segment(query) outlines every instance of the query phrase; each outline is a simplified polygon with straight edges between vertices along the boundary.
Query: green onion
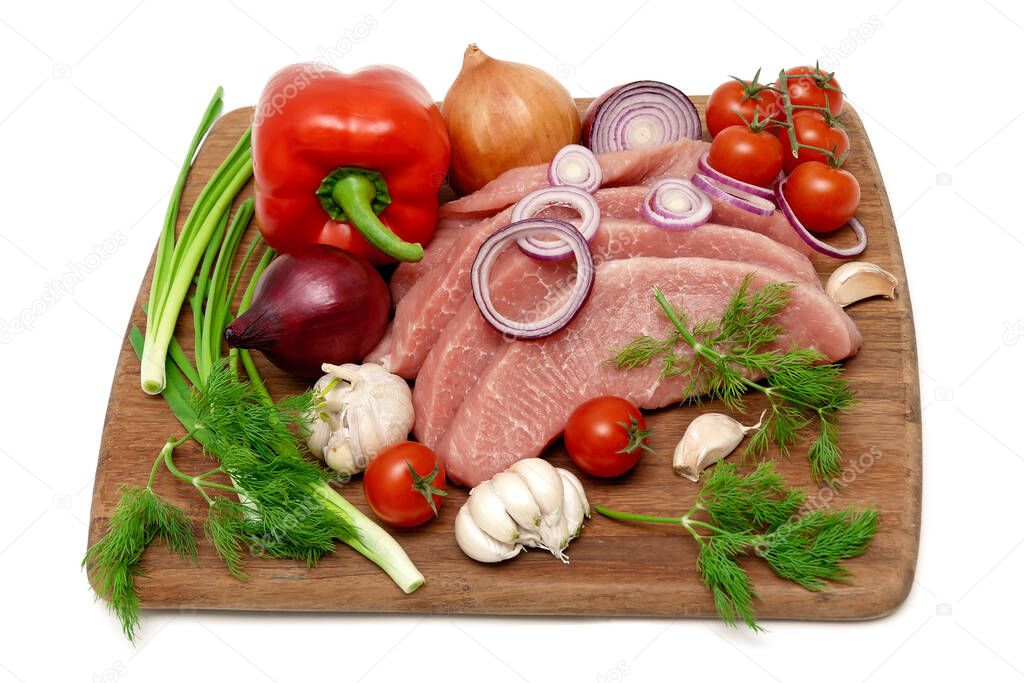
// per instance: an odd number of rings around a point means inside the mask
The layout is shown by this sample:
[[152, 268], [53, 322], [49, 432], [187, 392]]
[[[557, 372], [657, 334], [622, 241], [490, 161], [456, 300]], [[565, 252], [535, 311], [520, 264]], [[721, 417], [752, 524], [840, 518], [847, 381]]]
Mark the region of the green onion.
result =
[[[159, 394], [166, 385], [165, 367], [168, 350], [180, 311], [201, 260], [208, 271], [207, 260], [210, 244], [220, 244], [219, 235], [225, 228], [226, 217], [236, 196], [252, 175], [251, 129], [245, 133], [202, 191], [188, 214], [179, 236], [175, 239], [174, 229], [178, 214], [185, 180], [194, 160], [199, 144], [212, 125], [222, 106], [222, 90], [218, 89], [210, 103], [194, 136], [174, 189], [160, 237], [150, 291], [149, 312], [145, 335], [145, 354], [141, 362], [141, 386], [146, 393]], [[213, 341], [208, 339], [206, 347], [196, 347], [201, 378], [208, 371], [209, 349]], [[211, 314], [216, 315], [224, 309], [218, 303]], [[205, 273], [201, 273], [197, 284], [203, 287]]]

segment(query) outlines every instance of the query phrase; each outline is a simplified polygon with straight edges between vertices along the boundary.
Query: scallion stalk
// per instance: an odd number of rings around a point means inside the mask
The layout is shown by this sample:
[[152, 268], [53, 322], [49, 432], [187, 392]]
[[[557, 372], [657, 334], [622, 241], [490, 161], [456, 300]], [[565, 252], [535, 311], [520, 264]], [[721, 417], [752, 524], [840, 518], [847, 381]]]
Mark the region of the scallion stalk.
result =
[[[228, 157], [217, 170], [194, 204], [176, 241], [174, 240], [172, 220], [166, 221], [157, 250], [157, 265], [154, 269], [145, 339], [146, 352], [141, 361], [141, 382], [143, 390], [150, 394], [159, 394], [166, 384], [165, 365], [168, 349], [180, 311], [196, 271], [226, 216], [234, 199], [252, 175], [251, 130], [247, 130]], [[172, 204], [179, 202], [183, 179], [173, 192]], [[198, 139], [209, 128], [201, 126], [197, 134]], [[194, 154], [185, 161], [190, 167]], [[173, 250], [167, 245], [173, 242]]]

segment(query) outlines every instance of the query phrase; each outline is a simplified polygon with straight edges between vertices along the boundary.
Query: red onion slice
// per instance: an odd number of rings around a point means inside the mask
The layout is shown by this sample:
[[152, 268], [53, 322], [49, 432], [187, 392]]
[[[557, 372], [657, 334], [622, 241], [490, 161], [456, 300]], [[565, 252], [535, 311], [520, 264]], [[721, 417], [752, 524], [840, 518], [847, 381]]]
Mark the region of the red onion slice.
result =
[[[727, 175], [716, 170], [709, 164], [708, 160], [709, 152], [705, 151], [698, 159], [698, 168], [702, 174], [722, 184], [765, 199], [774, 199], [774, 190], [770, 187], [764, 187], [752, 184], [746, 182]], [[782, 177], [781, 172], [776, 182]]]
[[692, 229], [704, 224], [709, 220], [713, 208], [710, 198], [703, 192], [697, 189], [688, 179], [666, 178], [655, 183], [648, 192], [641, 208], [641, 214], [646, 221], [657, 227], [669, 230], [681, 230]]
[[592, 102], [584, 116], [582, 140], [595, 154], [623, 150], [656, 147], [684, 138], [701, 139], [701, 121], [695, 106], [683, 92], [668, 84], [656, 81], [637, 81], [611, 89]]
[[848, 223], [859, 241], [854, 246], [846, 248], [833, 247], [819, 239], [803, 226], [792, 209], [783, 192], [786, 181], [785, 178], [776, 185], [775, 195], [780, 208], [798, 235], [810, 246], [818, 252], [834, 258], [851, 258], [859, 255], [865, 251], [868, 243], [867, 231], [862, 223], [853, 216]]
[[692, 179], [693, 184], [699, 189], [705, 192], [713, 198], [723, 201], [741, 209], [757, 215], [770, 216], [777, 210], [775, 204], [769, 200], [731, 186], [725, 185], [714, 179], [700, 174], [695, 174]]
[[553, 159], [549, 167], [547, 176], [549, 184], [553, 186], [572, 186], [577, 187], [589, 193], [593, 193], [600, 188], [602, 181], [602, 173], [600, 165], [594, 153], [585, 147], [575, 144], [563, 146]]
[[[484, 241], [480, 247], [471, 269], [471, 282], [474, 299], [484, 319], [504, 335], [517, 339], [536, 339], [553, 334], [569, 323], [584, 304], [594, 283], [595, 267], [588, 243], [580, 231], [571, 224], [561, 220], [532, 218], [514, 222], [498, 230]], [[544, 318], [534, 321], [515, 321], [500, 313], [494, 306], [490, 295], [489, 284], [492, 267], [503, 248], [509, 241], [540, 235], [557, 234], [560, 242], [568, 246], [577, 261], [577, 270], [572, 289], [564, 302], [553, 312]]]
[[[589, 244], [598, 230], [600, 222], [600, 208], [592, 195], [576, 187], [570, 186], [541, 187], [525, 196], [512, 208], [511, 221], [515, 222], [535, 217], [544, 209], [554, 206], [569, 207], [579, 213], [581, 221], [578, 230]], [[517, 244], [524, 253], [533, 258], [540, 260], [555, 261], [565, 259], [572, 255], [572, 249], [560, 239], [540, 239], [532, 234], [518, 240]]]

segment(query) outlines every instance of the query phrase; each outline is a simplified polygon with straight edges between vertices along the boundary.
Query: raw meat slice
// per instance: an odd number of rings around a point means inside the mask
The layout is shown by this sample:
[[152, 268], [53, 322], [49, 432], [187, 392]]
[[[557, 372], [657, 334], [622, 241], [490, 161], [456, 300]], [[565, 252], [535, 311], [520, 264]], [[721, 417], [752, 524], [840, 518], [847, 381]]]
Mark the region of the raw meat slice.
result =
[[389, 284], [393, 305], [397, 305], [413, 285], [421, 276], [443, 260], [448, 251], [463, 229], [477, 222], [475, 218], [451, 218], [439, 220], [433, 238], [425, 248], [423, 257], [419, 262], [411, 263], [400, 263], [392, 274]]
[[[690, 178], [696, 170], [697, 159], [710, 144], [705, 142], [686, 139], [654, 149], [620, 151], [598, 155], [604, 176], [603, 187], [609, 187], [648, 183], [661, 178], [672, 176]], [[547, 164], [510, 169], [476, 192], [448, 203], [440, 208], [439, 215], [452, 218], [485, 217], [513, 204], [529, 192], [547, 184]], [[743, 228], [764, 234], [807, 255], [813, 254], [813, 249], [801, 239], [781, 212], [777, 211], [770, 216], [759, 216], [725, 203], [716, 201], [711, 221], [720, 224]]]
[[[640, 256], [668, 258], [690, 256], [743, 262], [777, 271], [782, 277], [820, 288], [818, 276], [811, 263], [804, 256], [762, 235], [740, 229], [710, 224], [688, 231], [665, 231], [638, 220], [604, 220], [592, 244], [595, 263]], [[427, 356], [417, 376], [413, 396], [416, 418], [414, 432], [418, 440], [432, 448], [436, 446], [472, 386], [505, 341], [500, 333], [483, 319], [472, 297], [466, 297], [454, 318], [447, 324]], [[492, 273], [490, 287], [492, 299], [500, 311], [514, 319], [546, 316], [564, 300], [572, 286], [576, 266], [570, 261], [554, 263], [534, 261], [515, 249], [509, 249], [501, 256]]]
[[797, 233], [782, 212], [777, 210], [771, 216], [761, 216], [736, 207], [727, 203], [715, 200], [710, 220], [716, 223], [744, 229], [762, 234], [807, 256], [811, 256], [816, 253]]
[[[511, 210], [507, 209], [491, 218], [479, 221], [460, 230], [459, 236], [447, 250], [441, 263], [421, 275], [397, 305], [391, 331], [379, 345], [367, 356], [366, 361], [380, 363], [394, 373], [406, 378], [415, 378], [424, 359], [443, 328], [456, 313], [463, 300], [470, 291], [469, 272], [478, 249], [482, 242], [496, 230], [508, 222]], [[594, 194], [603, 217], [636, 218], [647, 188], [634, 186], [601, 190]]]
[[[550, 338], [531, 342], [516, 342], [503, 345], [466, 398], [436, 450], [443, 459], [449, 477], [471, 487], [523, 458], [536, 456], [560, 434], [569, 415], [581, 402], [604, 394], [620, 395], [649, 410], [678, 401], [689, 383], [687, 376], [660, 380], [658, 364], [626, 371], [618, 370], [608, 361], [610, 349], [621, 347], [638, 335], [666, 336], [671, 328], [650, 291], [655, 284], [693, 319], [717, 319], [747, 273], [753, 275], [752, 288], [786, 280], [774, 271], [736, 262], [691, 258], [664, 259], [640, 257], [606, 263], [599, 267], [591, 299], [572, 324]], [[776, 319], [783, 331], [775, 343], [778, 348], [815, 347], [833, 362], [856, 353], [861, 343], [861, 335], [845, 312], [816, 286], [798, 283], [790, 292], [790, 303]]]
[[[709, 143], [688, 139], [684, 139], [654, 149], [632, 150], [614, 152], [598, 155], [603, 177], [602, 187], [612, 187], [634, 185], [658, 178], [673, 176], [689, 178], [694, 173], [698, 158], [708, 148]], [[505, 172], [477, 191], [442, 206], [438, 214], [442, 217], [486, 216], [511, 205], [529, 192], [548, 184], [547, 177], [548, 163], [532, 166], [516, 168]]]

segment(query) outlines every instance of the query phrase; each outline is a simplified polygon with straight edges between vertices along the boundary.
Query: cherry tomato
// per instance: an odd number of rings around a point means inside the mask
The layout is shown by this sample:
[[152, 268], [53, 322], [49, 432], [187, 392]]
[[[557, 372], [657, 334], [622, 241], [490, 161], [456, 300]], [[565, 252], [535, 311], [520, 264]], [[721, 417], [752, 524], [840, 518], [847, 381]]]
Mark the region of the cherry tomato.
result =
[[446, 494], [444, 468], [433, 451], [422, 444], [406, 441], [387, 448], [371, 460], [364, 473], [363, 486], [367, 502], [375, 514], [382, 520], [395, 526], [406, 527], [418, 526], [436, 517], [438, 508]]
[[[833, 74], [821, 70], [817, 67], [802, 66], [791, 68], [786, 71], [788, 78], [788, 90], [791, 104], [798, 106], [827, 107], [832, 116], [836, 116], [843, 111], [844, 97], [841, 89]], [[775, 87], [781, 89], [781, 83], [777, 81]]]
[[602, 396], [583, 403], [572, 413], [565, 428], [564, 439], [568, 455], [580, 469], [596, 477], [609, 478], [623, 474], [635, 466], [645, 451], [651, 451], [644, 441], [648, 434], [644, 416], [634, 404], [623, 398], [612, 396]]
[[707, 127], [712, 137], [716, 136], [727, 127], [753, 121], [756, 114], [761, 119], [777, 118], [781, 111], [777, 93], [758, 83], [756, 75], [753, 81], [745, 81], [734, 79], [720, 85], [712, 92], [707, 101], [705, 115]]
[[860, 199], [860, 187], [855, 177], [846, 170], [833, 168], [822, 162], [811, 161], [798, 165], [787, 178], [782, 191], [796, 216], [807, 229], [813, 232], [831, 232], [845, 225], [855, 213]]
[[783, 164], [783, 146], [777, 137], [767, 129], [755, 131], [743, 124], [723, 129], [713, 140], [709, 151], [708, 162], [714, 169], [733, 178], [762, 187], [770, 186], [779, 174]]
[[[840, 160], [849, 150], [850, 144], [848, 135], [844, 129], [839, 126], [829, 124], [821, 112], [809, 110], [797, 110], [793, 117], [793, 129], [798, 143], [832, 151], [835, 158]], [[777, 129], [776, 134], [784, 148], [783, 167], [786, 173], [791, 173], [796, 166], [807, 161], [819, 161], [826, 164], [829, 156], [815, 149], [800, 148], [797, 158], [792, 155], [788, 128]]]

